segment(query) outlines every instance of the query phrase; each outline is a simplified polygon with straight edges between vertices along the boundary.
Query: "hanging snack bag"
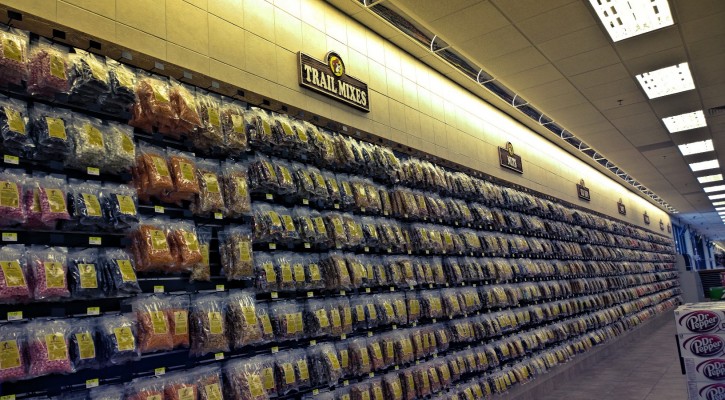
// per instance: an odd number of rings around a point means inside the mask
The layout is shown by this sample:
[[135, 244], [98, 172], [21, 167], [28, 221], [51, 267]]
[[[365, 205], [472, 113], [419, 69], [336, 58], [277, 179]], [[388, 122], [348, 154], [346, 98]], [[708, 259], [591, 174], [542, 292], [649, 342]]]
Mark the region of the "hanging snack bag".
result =
[[0, 106], [2, 109], [0, 115], [0, 132], [2, 139], [2, 148], [5, 152], [19, 156], [25, 157], [31, 155], [35, 147], [29, 131], [27, 103], [20, 100], [10, 98], [0, 95]]
[[308, 358], [310, 365], [310, 371], [313, 377], [313, 382], [315, 386], [335, 386], [342, 377], [342, 370], [334, 344], [325, 343], [310, 348], [308, 352]]
[[279, 159], [271, 158], [270, 160], [274, 166], [276, 175], [278, 180], [278, 185], [277, 194], [282, 195], [286, 195], [295, 194], [297, 190], [293, 176], [292, 164], [291, 164]]
[[202, 257], [201, 261], [193, 266], [190, 278], [190, 281], [211, 281], [211, 273], [209, 257], [210, 257], [210, 245], [212, 234], [212, 227], [201, 226], [197, 228], [197, 237], [199, 244], [200, 252]]
[[109, 80], [111, 92], [110, 95], [105, 96], [101, 99], [103, 109], [110, 112], [119, 112], [129, 110], [135, 101], [135, 93], [134, 89], [136, 84], [136, 74], [135, 70], [110, 58], [106, 57], [106, 63], [109, 73]]
[[97, 335], [96, 318], [86, 318], [84, 319], [74, 319], [69, 321], [70, 326], [69, 337], [69, 352], [72, 363], [75, 370], [90, 368], [98, 368], [101, 364], [101, 355], [96, 343]]
[[294, 253], [288, 252], [279, 252], [272, 255], [276, 274], [280, 291], [294, 291], [296, 286], [294, 276], [291, 259]]
[[218, 212], [225, 213], [225, 204], [221, 185], [222, 181], [220, 177], [220, 167], [217, 161], [199, 159], [197, 162], [197, 178], [200, 186], [200, 190], [192, 206], [192, 211], [197, 215], [204, 216]]
[[135, 270], [134, 262], [130, 254], [126, 250], [120, 249], [104, 249], [100, 256], [100, 261], [102, 268], [106, 275], [106, 280], [114, 293], [120, 295], [124, 295], [140, 293], [141, 291], [137, 278]]
[[38, 42], [31, 47], [30, 54], [31, 54], [28, 66], [27, 90], [32, 96], [53, 97], [55, 94], [66, 93], [70, 90], [69, 74], [68, 49], [61, 46], [52, 44], [45, 39], [41, 38]]
[[172, 339], [174, 348], [188, 348], [190, 343], [189, 336], [189, 299], [187, 295], [168, 296], [169, 308], [165, 309], [168, 319], [169, 329]]
[[220, 252], [223, 271], [228, 280], [248, 280], [254, 278], [254, 265], [252, 245], [252, 237], [248, 227], [240, 226], [234, 227], [230, 226], [220, 233]]
[[81, 230], [87, 230], [104, 229], [108, 224], [106, 219], [103, 214], [103, 209], [101, 205], [102, 197], [102, 189], [101, 185], [95, 182], [91, 182], [73, 179], [69, 181], [69, 187], [73, 190], [68, 194], [69, 202], [68, 200], [69, 209], [74, 225]]
[[173, 181], [174, 189], [164, 194], [162, 200], [166, 202], [182, 205], [182, 201], [191, 201], [199, 194], [200, 188], [195, 161], [192, 154], [175, 150], [168, 149], [166, 153], [170, 173]]
[[346, 260], [342, 253], [338, 252], [331, 252], [326, 255], [321, 255], [320, 264], [324, 275], [325, 283], [325, 287], [329, 290], [348, 290], [352, 289], [352, 283]]
[[310, 254], [301, 257], [303, 258], [302, 262], [305, 270], [305, 279], [304, 290], [316, 290], [325, 288], [325, 283], [322, 274], [320, 263], [319, 255], [315, 254]]
[[136, 155], [136, 146], [133, 140], [133, 129], [127, 125], [114, 122], [108, 122], [108, 126], [106, 130], [106, 141], [107, 155], [103, 164], [104, 170], [110, 173], [119, 173], [129, 171], [135, 165]]
[[102, 192], [101, 200], [104, 213], [113, 229], [125, 232], [130, 230], [135, 227], [139, 222], [139, 217], [137, 207], [137, 192], [133, 188], [126, 185], [105, 183]]
[[251, 215], [252, 211], [247, 172], [247, 167], [243, 164], [226, 161], [222, 165], [222, 173], [224, 196], [224, 201], [226, 206], [227, 216], [234, 218]]
[[282, 395], [286, 395], [300, 388], [300, 382], [298, 381], [298, 377], [296, 373], [295, 362], [292, 351], [286, 351], [275, 354], [275, 365], [276, 375], [275, 379], [277, 383], [277, 392]]
[[265, 203], [253, 205], [253, 211], [254, 219], [253, 223], [254, 241], [257, 242], [274, 242], [275, 239], [281, 237], [284, 229], [283, 223], [281, 218], [277, 211], [277, 209]]
[[173, 347], [173, 341], [167, 316], [168, 311], [170, 304], [166, 298], [155, 295], [149, 296], [139, 296], [130, 301], [130, 305], [136, 316], [138, 346], [140, 353], [146, 353], [158, 351], [170, 351]]
[[331, 324], [330, 317], [328, 313], [328, 308], [325, 303], [327, 301], [316, 299], [309, 299], [305, 304], [304, 318], [306, 331], [307, 335], [311, 337], [321, 337], [329, 335], [331, 332]]
[[264, 110], [257, 108], [253, 108], [245, 113], [245, 129], [251, 146], [262, 149], [268, 149], [272, 147], [274, 143], [274, 135], [272, 131], [271, 119], [268, 113]]
[[176, 126], [178, 117], [170, 98], [168, 79], [149, 74], [138, 74], [135, 88], [137, 101], [133, 107], [133, 114], [132, 119], [129, 124], [150, 133], [152, 132], [152, 128], [155, 127], [163, 134], [170, 134]]
[[236, 101], [231, 101], [225, 98], [221, 110], [221, 120], [222, 130], [224, 137], [224, 146], [227, 153], [231, 155], [240, 155], [249, 150], [249, 146], [247, 138], [245, 115], [245, 111], [240, 103]]
[[68, 342], [70, 326], [66, 321], [58, 320], [51, 321], [34, 321], [25, 326], [28, 343], [28, 375], [34, 377], [57, 373], [63, 373], [65, 374], [74, 372], [70, 359], [68, 348]]
[[125, 400], [165, 400], [164, 391], [164, 379], [155, 377], [150, 377], [148, 378], [138, 378], [125, 384]]
[[136, 162], [136, 166], [134, 170], [134, 182], [139, 192], [140, 197], [146, 197], [151, 196], [160, 197], [174, 190], [174, 184], [164, 150], [153, 146], [145, 145], [141, 145], [138, 150]]
[[261, 155], [256, 155], [249, 163], [248, 170], [250, 189], [253, 193], [279, 193], [279, 182], [275, 166], [268, 157]]
[[277, 271], [274, 264], [274, 260], [270, 254], [264, 253], [256, 253], [254, 257], [254, 266], [255, 286], [258, 291], [263, 293], [268, 292], [274, 292], [279, 291], [280, 287], [278, 280]]
[[221, 111], [221, 100], [220, 96], [197, 89], [196, 94], [196, 104], [201, 123], [192, 137], [192, 141], [195, 147], [200, 149], [207, 150], [222, 148], [224, 144], [224, 134], [222, 130]]
[[195, 297], [191, 305], [191, 312], [189, 317], [191, 326], [190, 334], [191, 338], [191, 346], [190, 353], [194, 356], [201, 356], [209, 353], [226, 352], [230, 350], [227, 335], [225, 312], [223, 305], [223, 299], [216, 295], [201, 295]]
[[67, 273], [67, 257], [68, 253], [67, 248], [61, 247], [31, 246], [27, 254], [28, 264], [32, 278], [35, 300], [56, 299], [70, 296], [70, 292], [68, 288]]
[[350, 340], [348, 347], [350, 355], [350, 362], [352, 375], [359, 376], [367, 374], [372, 371], [372, 366], [368, 350], [366, 338], [356, 338]]
[[71, 143], [69, 139], [69, 129], [71, 128], [73, 119], [72, 113], [68, 110], [57, 108], [52, 108], [43, 104], [35, 103], [30, 111], [30, 126], [35, 143], [35, 154], [34, 158], [40, 160], [54, 160], [63, 161], [71, 152]]
[[223, 389], [221, 379], [221, 369], [217, 366], [208, 366], [204, 367], [194, 368], [191, 372], [193, 378], [196, 383], [198, 394], [198, 400], [223, 400]]
[[202, 256], [195, 226], [192, 221], [176, 221], [168, 225], [168, 233], [167, 238], [173, 259], [174, 257], [173, 271], [191, 271], [192, 267], [202, 261]]
[[117, 365], [138, 359], [140, 355], [136, 339], [137, 325], [134, 317], [127, 315], [109, 315], [98, 318], [98, 328], [101, 346], [104, 358], [110, 365]]
[[0, 382], [14, 381], [26, 378], [28, 374], [26, 360], [24, 356], [26, 344], [26, 338], [24, 329], [18, 326], [10, 325], [2, 325], [0, 329]]
[[224, 391], [225, 396], [232, 400], [268, 400], [269, 398], [264, 387], [262, 368], [258, 358], [240, 359], [229, 361], [223, 368], [225, 386]]
[[104, 166], [107, 154], [106, 147], [107, 140], [106, 133], [107, 128], [100, 119], [84, 116], [80, 114], [74, 114], [72, 124], [70, 131], [72, 153], [66, 160], [69, 165], [76, 168], [85, 170], [88, 167], [100, 167]]
[[314, 190], [314, 181], [307, 166], [300, 163], [294, 162], [290, 164], [293, 176], [293, 180], [295, 185], [295, 196], [304, 200], [308, 200], [315, 197]]
[[263, 341], [262, 325], [260, 320], [257, 317], [257, 310], [254, 292], [246, 290], [244, 291], [237, 291], [230, 293], [225, 302], [227, 321], [228, 322], [230, 341], [233, 348], [237, 349], [249, 345], [260, 343]]
[[132, 235], [132, 246], [136, 263], [136, 267], [137, 271], [168, 271], [169, 267], [174, 263], [175, 259], [172, 253], [166, 234], [166, 221], [159, 218], [152, 218], [141, 221], [137, 229]]
[[99, 102], [99, 100], [110, 93], [109, 73], [105, 63], [105, 59], [80, 49], [74, 49], [74, 53], [69, 55], [69, 79], [70, 83], [69, 98], [69, 102], [81, 105], [91, 106]]
[[23, 192], [22, 187], [24, 176], [21, 172], [14, 170], [5, 170], [0, 173], [0, 217], [2, 217], [2, 221], [0, 221], [0, 226], [9, 226], [17, 224], [23, 224], [26, 220], [26, 215], [21, 198]]
[[170, 99], [175, 112], [178, 117], [175, 129], [168, 134], [177, 138], [183, 135], [189, 135], [201, 126], [201, 122], [199, 114], [197, 111], [197, 106], [194, 87], [189, 86], [181, 83], [172, 78], [170, 81]]
[[270, 315], [272, 319], [272, 324], [274, 328], [275, 336], [278, 340], [292, 340], [299, 339], [304, 337], [304, 331], [303, 310], [299, 303], [292, 301], [282, 301], [278, 302], [274, 302], [270, 304]]
[[71, 294], [74, 298], [102, 298], [108, 290], [102, 265], [99, 261], [99, 252], [96, 248], [70, 251], [68, 258], [68, 273], [70, 278], [69, 283]]
[[164, 385], [164, 400], [194, 400], [198, 398], [199, 388], [195, 381], [195, 376], [192, 371], [178, 371], [168, 374], [163, 377]]
[[28, 52], [29, 36], [28, 32], [8, 27], [0, 30], [0, 72], [0, 84], [5, 85], [10, 84], [20, 86], [23, 80], [27, 80], [28, 68]]

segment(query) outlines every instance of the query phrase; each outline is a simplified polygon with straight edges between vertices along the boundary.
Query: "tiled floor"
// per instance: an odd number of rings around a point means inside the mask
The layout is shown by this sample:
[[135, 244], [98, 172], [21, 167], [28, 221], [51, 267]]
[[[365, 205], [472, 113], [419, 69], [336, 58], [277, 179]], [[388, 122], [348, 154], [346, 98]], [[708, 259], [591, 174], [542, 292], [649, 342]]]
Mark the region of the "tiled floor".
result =
[[614, 346], [600, 357], [600, 361], [582, 371], [571, 374], [575, 376], [563, 382], [558, 381], [554, 382], [554, 389], [542, 396], [536, 396], [538, 400], [682, 400], [687, 399], [685, 377], [681, 374], [674, 335], [675, 331], [674, 318], [670, 315], [669, 322], [654, 330], [651, 335], [636, 338], [629, 342], [620, 346]]

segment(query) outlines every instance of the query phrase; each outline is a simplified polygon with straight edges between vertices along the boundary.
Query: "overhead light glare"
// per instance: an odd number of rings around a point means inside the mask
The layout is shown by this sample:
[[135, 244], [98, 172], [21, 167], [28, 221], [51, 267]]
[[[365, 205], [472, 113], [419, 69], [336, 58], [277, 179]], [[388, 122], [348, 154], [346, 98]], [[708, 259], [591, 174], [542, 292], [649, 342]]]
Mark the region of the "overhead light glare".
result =
[[725, 205], [725, 201], [720, 201], [716, 202], [713, 202], [713, 206], [716, 206]]
[[708, 183], [723, 180], [723, 178], [722, 174], [715, 174], [713, 175], [704, 176], [700, 177], [697, 177], [699, 183]]
[[707, 126], [704, 114], [702, 110], [692, 112], [664, 118], [662, 120], [670, 133], [674, 133]]
[[715, 195], [711, 195], [707, 197], [711, 200], [723, 199], [725, 198], [725, 194], [717, 194]]
[[725, 211], [725, 207], [716, 207], [715, 210], [718, 211]]
[[590, 0], [591, 5], [612, 39], [615, 42], [639, 35], [668, 26], [673, 25], [673, 18], [667, 0], [636, 1], [626, 0]]
[[704, 191], [707, 193], [722, 191], [724, 191], [725, 189], [725, 185], [720, 185], [716, 186], [706, 187], [705, 186]]
[[649, 99], [652, 99], [685, 91], [691, 90], [695, 88], [691, 73], [687, 62], [667, 67], [637, 75], [636, 77]]
[[685, 156], [707, 152], [714, 150], [712, 140], [708, 139], [708, 140], [701, 141], [684, 144], [678, 146], [683, 156]]
[[704, 162], [690, 163], [689, 165], [692, 170], [693, 171], [698, 171], [719, 168], [719, 163], [717, 159], [712, 159], [714, 160], [702, 161]]

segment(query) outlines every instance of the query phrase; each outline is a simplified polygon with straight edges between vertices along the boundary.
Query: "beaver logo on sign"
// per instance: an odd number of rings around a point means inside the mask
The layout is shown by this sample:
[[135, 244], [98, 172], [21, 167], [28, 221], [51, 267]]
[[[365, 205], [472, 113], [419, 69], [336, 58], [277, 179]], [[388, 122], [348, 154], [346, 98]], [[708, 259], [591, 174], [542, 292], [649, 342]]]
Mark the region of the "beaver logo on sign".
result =
[[335, 53], [330, 53], [328, 56], [328, 64], [332, 72], [335, 76], [340, 77], [345, 73], [345, 69], [344, 64], [340, 57]]

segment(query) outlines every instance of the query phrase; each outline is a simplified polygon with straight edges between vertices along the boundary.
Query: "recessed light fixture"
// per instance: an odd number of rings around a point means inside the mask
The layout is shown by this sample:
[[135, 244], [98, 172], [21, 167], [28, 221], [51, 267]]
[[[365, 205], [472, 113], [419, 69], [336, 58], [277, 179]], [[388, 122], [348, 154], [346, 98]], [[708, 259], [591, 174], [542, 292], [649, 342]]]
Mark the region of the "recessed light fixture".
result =
[[725, 194], [717, 194], [715, 195], [711, 195], [707, 197], [711, 200], [723, 199], [725, 198]]
[[704, 187], [704, 191], [707, 193], [722, 191], [724, 191], [725, 189], [725, 185], [717, 185], [719, 186]]
[[716, 211], [725, 211], [725, 207], [716, 207], [716, 209], [715, 207]]
[[683, 63], [667, 67], [638, 75], [636, 77], [645, 92], [650, 99], [656, 98], [681, 92], [694, 89], [695, 87], [690, 71], [688, 63]]
[[723, 178], [722, 174], [715, 174], [713, 175], [704, 176], [700, 177], [697, 177], [699, 183], [708, 183], [723, 180]]
[[685, 144], [679, 145], [678, 146], [681, 152], [684, 156], [702, 153], [711, 151], [715, 150], [714, 149], [711, 138], [703, 141], [693, 142]]
[[662, 28], [668, 26], [673, 25], [673, 21], [670, 9], [667, 0], [632, 1], [630, 0], [590, 0], [591, 5], [612, 39], [615, 42]]
[[699, 111], [692, 112], [678, 115], [664, 118], [662, 120], [670, 133], [674, 133], [687, 130], [703, 127], [707, 125], [703, 111], [699, 109]]
[[716, 202], [713, 202], [713, 206], [716, 206], [725, 205], [725, 201], [720, 201]]
[[690, 163], [689, 165], [693, 172], [694, 171], [698, 171], [719, 168], [719, 163], [717, 159], [712, 159], [714, 160], [702, 161], [704, 162]]

